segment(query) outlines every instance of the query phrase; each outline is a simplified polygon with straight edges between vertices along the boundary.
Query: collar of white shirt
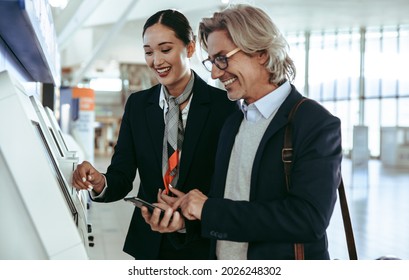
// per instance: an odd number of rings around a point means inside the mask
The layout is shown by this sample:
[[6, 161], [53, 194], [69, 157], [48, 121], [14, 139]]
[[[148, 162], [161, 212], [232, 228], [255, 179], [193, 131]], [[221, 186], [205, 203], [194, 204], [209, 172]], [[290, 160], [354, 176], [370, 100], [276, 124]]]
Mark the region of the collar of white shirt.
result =
[[[166, 114], [168, 110], [168, 103], [167, 103], [163, 87], [165, 86], [161, 85], [159, 100], [159, 105], [160, 107], [163, 111], [164, 121], [166, 118]], [[193, 92], [189, 98], [188, 102], [184, 109], [182, 111], [182, 116], [183, 124], [185, 127], [187, 117], [190, 107], [192, 97], [194, 93]]]
[[255, 102], [249, 105], [244, 101], [242, 102], [241, 109], [243, 113], [246, 120], [250, 122], [256, 122], [262, 118], [267, 119], [277, 112], [279, 108], [284, 101], [291, 92], [291, 86], [288, 80], [281, 85], [281, 86], [274, 90]]

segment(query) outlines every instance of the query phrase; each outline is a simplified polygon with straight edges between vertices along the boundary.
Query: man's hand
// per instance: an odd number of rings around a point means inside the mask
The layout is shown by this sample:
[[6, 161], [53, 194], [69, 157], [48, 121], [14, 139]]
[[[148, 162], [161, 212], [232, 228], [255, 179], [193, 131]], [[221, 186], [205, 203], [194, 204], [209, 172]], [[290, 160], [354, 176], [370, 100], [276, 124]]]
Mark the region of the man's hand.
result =
[[[180, 208], [184, 217], [190, 220], [201, 220], [201, 218], [203, 206], [208, 197], [205, 195], [200, 191], [196, 189], [194, 189], [185, 195], [181, 197], [173, 204], [172, 209], [176, 209]], [[174, 191], [171, 188], [172, 192]]]

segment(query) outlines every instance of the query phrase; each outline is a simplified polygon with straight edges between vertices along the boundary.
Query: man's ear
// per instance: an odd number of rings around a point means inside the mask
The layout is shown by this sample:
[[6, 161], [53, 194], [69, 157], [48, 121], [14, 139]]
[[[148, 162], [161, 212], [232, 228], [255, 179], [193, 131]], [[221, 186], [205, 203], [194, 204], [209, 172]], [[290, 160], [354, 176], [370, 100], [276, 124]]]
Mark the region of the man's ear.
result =
[[268, 55], [267, 51], [263, 50], [265, 51], [261, 51], [257, 52], [257, 56], [258, 60], [261, 65], [265, 65], [265, 64], [268, 60], [269, 59], [269, 55]]
[[193, 55], [194, 54], [196, 45], [194, 41], [191, 41], [187, 46], [187, 52], [188, 58], [191, 58]]

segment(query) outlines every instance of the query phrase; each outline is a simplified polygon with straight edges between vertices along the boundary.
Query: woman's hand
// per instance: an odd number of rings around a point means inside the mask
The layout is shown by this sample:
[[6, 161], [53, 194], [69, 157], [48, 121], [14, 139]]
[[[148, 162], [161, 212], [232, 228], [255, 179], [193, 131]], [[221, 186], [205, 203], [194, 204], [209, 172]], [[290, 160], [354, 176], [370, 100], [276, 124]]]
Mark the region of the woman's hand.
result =
[[171, 197], [167, 195], [161, 190], [159, 190], [157, 195], [158, 203], [153, 204], [166, 211], [161, 219], [161, 209], [154, 209], [153, 213], [150, 213], [146, 207], [142, 207], [141, 210], [142, 216], [147, 224], [149, 224], [152, 230], [157, 232], [166, 233], [178, 231], [185, 228], [185, 222], [183, 217], [179, 211], [173, 209], [170, 204], [178, 199], [175, 197]]
[[160, 191], [158, 197], [158, 202], [160, 202], [165, 203], [171, 207], [175, 210], [176, 210], [173, 206], [176, 202], [177, 201], [185, 195], [186, 194], [174, 188], [173, 186], [169, 185], [169, 189], [173, 196], [167, 194], [165, 190], [164, 191]]
[[105, 180], [104, 176], [100, 173], [89, 163], [89, 162], [85, 161], [80, 164], [78, 164], [76, 169], [73, 173], [72, 180], [72, 184], [76, 189], [81, 190], [94, 190], [98, 195], [102, 191], [105, 186]]

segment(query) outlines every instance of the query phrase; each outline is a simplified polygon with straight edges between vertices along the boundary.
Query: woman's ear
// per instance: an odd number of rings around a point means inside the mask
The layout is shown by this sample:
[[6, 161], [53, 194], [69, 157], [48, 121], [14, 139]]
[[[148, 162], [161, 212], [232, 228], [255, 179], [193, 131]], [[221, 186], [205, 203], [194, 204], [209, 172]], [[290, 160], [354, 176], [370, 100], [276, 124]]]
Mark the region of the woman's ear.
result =
[[191, 41], [187, 46], [187, 54], [188, 58], [191, 58], [193, 55], [195, 51], [195, 45], [196, 47], [195, 41]]

